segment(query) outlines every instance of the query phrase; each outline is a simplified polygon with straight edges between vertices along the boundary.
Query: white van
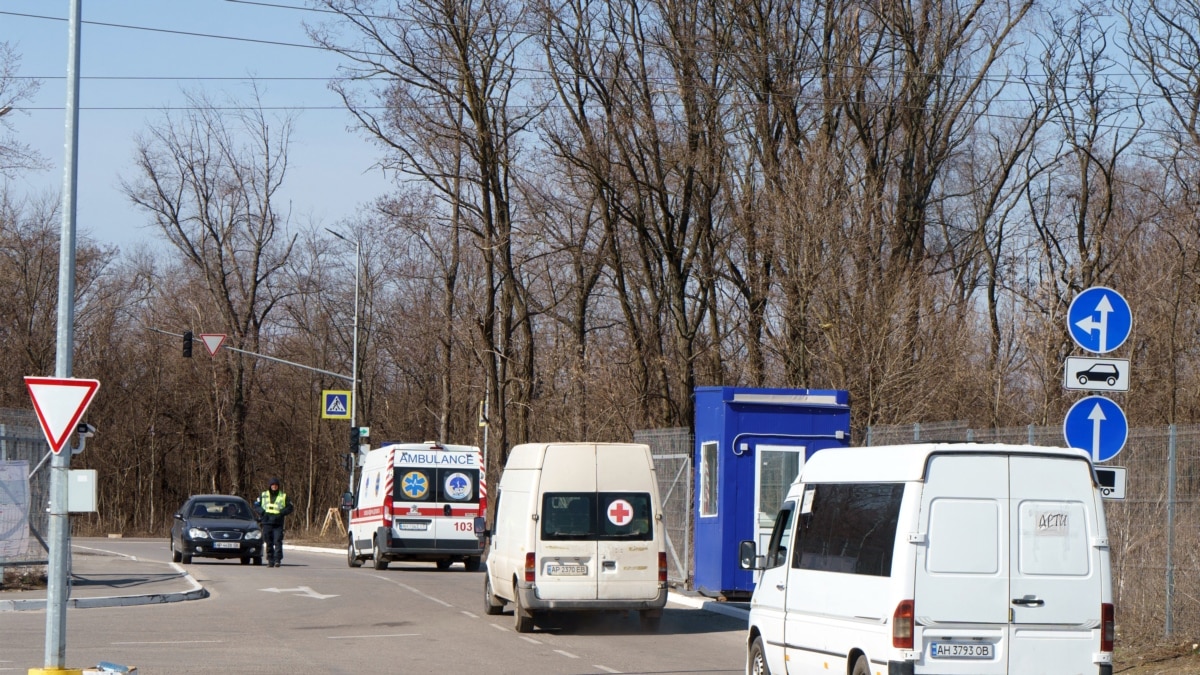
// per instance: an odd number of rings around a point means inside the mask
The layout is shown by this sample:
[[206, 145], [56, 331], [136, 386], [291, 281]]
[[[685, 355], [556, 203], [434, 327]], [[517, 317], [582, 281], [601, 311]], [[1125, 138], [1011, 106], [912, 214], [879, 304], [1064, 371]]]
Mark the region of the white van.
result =
[[531, 632], [535, 620], [550, 613], [601, 610], [637, 610], [645, 627], [656, 628], [667, 598], [667, 573], [664, 524], [650, 448], [641, 444], [577, 443], [520, 444], [511, 449], [496, 495], [496, 514], [486, 566], [485, 613], [500, 614], [505, 604], [512, 604], [517, 632]]
[[349, 516], [347, 559], [349, 567], [359, 567], [364, 559], [372, 559], [375, 569], [384, 570], [391, 561], [434, 561], [438, 569], [446, 569], [456, 562], [462, 562], [467, 571], [478, 571], [485, 543], [482, 532], [487, 503], [487, 484], [480, 450], [476, 447], [430, 443], [386, 444], [369, 451], [363, 462], [358, 487]]
[[752, 541], [741, 542], [740, 566], [761, 570], [752, 599], [747, 644], [747, 673], [920, 675], [924, 674], [1111, 675], [1114, 629], [1109, 548], [1101, 496], [1089, 455], [1076, 449], [1014, 445], [957, 443], [827, 449], [815, 453], [804, 465], [783, 503], [766, 550], [758, 557]]

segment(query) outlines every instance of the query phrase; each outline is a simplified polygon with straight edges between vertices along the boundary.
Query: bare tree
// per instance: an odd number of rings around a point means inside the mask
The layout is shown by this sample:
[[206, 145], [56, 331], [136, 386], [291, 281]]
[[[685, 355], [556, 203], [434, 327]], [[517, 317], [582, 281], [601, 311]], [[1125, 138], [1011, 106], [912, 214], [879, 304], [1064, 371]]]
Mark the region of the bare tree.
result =
[[[275, 199], [285, 179], [292, 122], [290, 118], [276, 120], [266, 117], [256, 90], [253, 104], [230, 115], [203, 95], [188, 94], [188, 111], [149, 128], [138, 140], [137, 161], [139, 176], [121, 183], [131, 202], [145, 211], [192, 268], [196, 269], [203, 284], [203, 297], [230, 336], [232, 346], [251, 352], [259, 352], [265, 324], [281, 298], [291, 291], [278, 284], [279, 273], [288, 260], [295, 238], [286, 233], [286, 214], [279, 211]], [[214, 428], [226, 430], [218, 439], [222, 460], [217, 468], [216, 483], [238, 493], [248, 487], [246, 471], [247, 421], [255, 390], [256, 361], [238, 351], [227, 362], [230, 401], [214, 409]]]
[[[40, 81], [19, 76], [20, 56], [9, 42], [0, 42], [0, 111], [0, 130], [9, 131], [14, 128], [12, 118], [15, 106], [32, 98], [40, 88]], [[45, 169], [48, 165], [46, 160], [37, 151], [27, 144], [21, 142], [18, 137], [4, 135], [0, 137], [0, 176], [9, 176], [19, 170], [32, 170]]]

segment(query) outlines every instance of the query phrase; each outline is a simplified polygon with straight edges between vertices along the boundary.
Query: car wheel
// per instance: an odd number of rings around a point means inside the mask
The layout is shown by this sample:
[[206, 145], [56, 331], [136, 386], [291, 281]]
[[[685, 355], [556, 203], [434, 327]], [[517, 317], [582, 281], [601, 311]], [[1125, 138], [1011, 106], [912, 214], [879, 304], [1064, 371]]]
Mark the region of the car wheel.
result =
[[639, 621], [641, 627], [644, 632], [657, 632], [660, 626], [663, 613], [661, 609], [654, 609], [650, 610], [641, 610], [639, 613]]
[[372, 543], [372, 556], [374, 569], [379, 570], [386, 570], [388, 566], [388, 561], [383, 556], [378, 547], [377, 538], [373, 538]]
[[1113, 376], [1111, 376], [1106, 379], [1106, 383], [1110, 386], [1115, 386], [1116, 382], [1117, 382], [1117, 378]]
[[347, 554], [347, 562], [349, 567], [354, 568], [362, 567], [362, 561], [358, 556], [353, 541], [353, 537], [348, 537]]
[[242, 557], [239, 562], [243, 565], [249, 565], [251, 561], [251, 557]]
[[181, 562], [182, 558], [182, 554], [174, 548], [173, 537], [169, 541], [169, 546], [171, 550], [172, 562], [177, 563]]
[[1088, 379], [1086, 375], [1080, 374], [1077, 379], [1080, 385], [1085, 385], [1088, 383]]
[[191, 564], [193, 556], [187, 553], [183, 553], [181, 556], [181, 562], [186, 565]]
[[520, 601], [520, 593], [516, 590], [514, 584], [514, 595], [513, 599], [514, 615], [514, 627], [517, 633], [529, 633], [533, 631], [534, 624], [532, 612], [523, 608]]
[[263, 557], [261, 556], [257, 556], [253, 557], [253, 565], [257, 566], [261, 566], [263, 561]]
[[770, 675], [770, 671], [766, 659], [761, 637], [756, 637], [751, 645], [748, 657], [747, 671], [749, 675]]
[[465, 559], [464, 564], [465, 571], [470, 572], [477, 572], [481, 567], [481, 556], [471, 556]]
[[454, 561], [447, 559], [440, 559], [435, 562], [437, 570], [446, 570], [450, 568]]
[[870, 675], [870, 670], [868, 661], [865, 656], [859, 656], [855, 662], [851, 675]]
[[498, 615], [502, 613], [504, 604], [505, 603], [494, 595], [490, 581], [490, 575], [485, 575], [485, 614], [490, 615]]

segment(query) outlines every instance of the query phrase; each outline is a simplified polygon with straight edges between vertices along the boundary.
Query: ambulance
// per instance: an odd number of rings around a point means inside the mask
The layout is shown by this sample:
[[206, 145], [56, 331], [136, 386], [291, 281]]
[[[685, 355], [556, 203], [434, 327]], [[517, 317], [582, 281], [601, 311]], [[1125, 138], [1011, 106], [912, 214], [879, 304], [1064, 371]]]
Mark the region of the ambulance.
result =
[[358, 487], [349, 516], [347, 562], [350, 567], [360, 567], [364, 560], [371, 560], [375, 569], [384, 571], [392, 561], [414, 561], [435, 562], [438, 569], [443, 570], [460, 561], [467, 571], [478, 571], [485, 543], [482, 534], [487, 503], [487, 486], [481, 451], [478, 447], [428, 443], [393, 443], [368, 451], [362, 464]]

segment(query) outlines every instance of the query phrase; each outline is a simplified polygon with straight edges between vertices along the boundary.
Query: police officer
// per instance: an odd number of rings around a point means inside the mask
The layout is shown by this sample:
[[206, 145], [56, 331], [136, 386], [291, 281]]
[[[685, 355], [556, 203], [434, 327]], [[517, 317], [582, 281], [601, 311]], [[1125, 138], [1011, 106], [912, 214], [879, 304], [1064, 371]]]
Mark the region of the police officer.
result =
[[262, 526], [267, 563], [268, 567], [280, 567], [283, 551], [283, 540], [284, 518], [294, 510], [294, 505], [289, 502], [286, 493], [282, 491], [280, 480], [274, 477], [269, 480], [268, 490], [264, 491], [254, 505]]

